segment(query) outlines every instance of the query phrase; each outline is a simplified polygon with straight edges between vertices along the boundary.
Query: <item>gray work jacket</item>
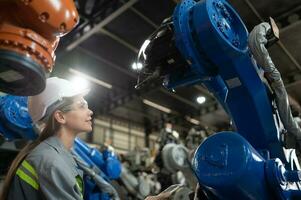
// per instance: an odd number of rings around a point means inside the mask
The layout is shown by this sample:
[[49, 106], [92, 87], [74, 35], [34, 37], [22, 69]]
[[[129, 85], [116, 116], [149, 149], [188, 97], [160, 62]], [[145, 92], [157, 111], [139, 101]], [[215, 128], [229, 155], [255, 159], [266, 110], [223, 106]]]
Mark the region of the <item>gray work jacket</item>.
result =
[[[83, 199], [83, 173], [78, 167], [72, 156], [71, 152], [66, 149], [57, 136], [52, 136], [44, 141], [35, 148], [31, 152], [22, 163], [18, 169], [13, 181], [12, 186], [10, 189], [8, 199], [37, 199], [60, 200], [79, 200]], [[36, 197], [40, 196], [40, 198]]]

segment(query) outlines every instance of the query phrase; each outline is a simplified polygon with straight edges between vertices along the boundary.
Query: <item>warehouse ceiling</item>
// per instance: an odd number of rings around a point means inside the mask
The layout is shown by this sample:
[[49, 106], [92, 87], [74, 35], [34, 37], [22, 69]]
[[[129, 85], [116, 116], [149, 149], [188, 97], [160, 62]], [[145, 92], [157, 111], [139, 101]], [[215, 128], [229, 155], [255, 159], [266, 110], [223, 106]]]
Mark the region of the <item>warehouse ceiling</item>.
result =
[[[188, 120], [192, 118], [199, 120], [202, 126], [216, 129], [227, 128], [230, 123], [226, 115], [209, 92], [201, 86], [180, 87], [174, 93], [167, 90], [155, 83], [141, 90], [134, 89], [137, 79], [137, 73], [130, 68], [135, 59], [140, 47], [148, 36], [159, 26], [163, 19], [171, 16], [176, 3], [172, 0], [75, 0], [81, 19], [77, 27], [69, 34], [62, 39], [58, 49], [56, 65], [53, 75], [67, 78], [74, 75], [74, 69], [91, 77], [92, 93], [87, 97], [95, 115], [108, 115], [129, 121], [136, 124], [158, 127], [165, 120], [173, 122], [184, 129], [189, 129], [193, 124]], [[298, 103], [301, 101], [300, 81], [301, 69], [301, 0], [228, 0], [241, 16], [249, 31], [257, 24], [268, 19], [270, 16], [274, 18], [280, 29], [280, 41], [269, 49], [272, 56], [284, 79], [288, 91], [293, 100]], [[144, 103], [150, 101], [170, 109], [168, 114]], [[204, 104], [197, 104], [196, 98], [201, 95], [208, 99]], [[102, 81], [112, 86], [101, 86]]]

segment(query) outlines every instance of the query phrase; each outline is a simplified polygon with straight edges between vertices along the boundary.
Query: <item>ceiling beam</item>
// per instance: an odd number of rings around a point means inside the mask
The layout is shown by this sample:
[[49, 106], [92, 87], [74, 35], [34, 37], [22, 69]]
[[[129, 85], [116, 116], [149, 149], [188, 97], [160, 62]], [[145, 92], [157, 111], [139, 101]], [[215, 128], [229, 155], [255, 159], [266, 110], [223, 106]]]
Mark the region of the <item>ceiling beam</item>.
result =
[[283, 28], [279, 30], [281, 34], [283, 34], [289, 30], [290, 30], [298, 26], [301, 26], [301, 20], [300, 20], [296, 22], [288, 25], [289, 26], [286, 26]]
[[139, 53], [139, 49], [129, 43], [118, 36], [110, 32], [103, 28], [102, 28], [98, 31], [101, 33], [108, 36], [112, 39], [116, 41], [126, 47], [131, 50], [137, 54]]
[[[300, 25], [301, 17], [301, 5], [298, 6], [288, 11], [283, 13], [279, 16], [275, 17], [275, 19], [281, 28], [280, 33], [282, 33], [286, 31], [299, 25]], [[291, 17], [295, 18], [294, 19], [293, 21]]]
[[131, 7], [137, 2], [140, 0], [130, 0], [122, 6], [110, 15], [108, 16], [98, 24], [96, 25], [91, 29], [87, 32], [85, 33], [79, 38], [67, 46], [66, 50], [69, 51], [73, 49], [91, 36], [112, 21], [123, 13]]
[[193, 87], [203, 94], [206, 94], [204, 95], [208, 96], [212, 98], [215, 98], [213, 94], [208, 91], [207, 89], [200, 85], [194, 85]]
[[[143, 118], [147, 118], [150, 119], [156, 116], [153, 115], [148, 113], [148, 114], [146, 113], [131, 107], [125, 106], [121, 107], [124, 109], [125, 109], [128, 114], [130, 114], [130, 113], [134, 115], [137, 115]], [[114, 114], [114, 112], [109, 112], [110, 114]]]
[[156, 29], [159, 27], [159, 26], [147, 17], [141, 13], [141, 12], [136, 9], [132, 7], [129, 9], [139, 16], [145, 21]]
[[191, 101], [186, 99], [187, 98], [184, 98], [179, 95], [177, 95], [177, 94], [170, 91], [165, 88], [160, 87], [159, 91], [160, 89], [160, 93], [161, 92], [170, 96], [185, 104], [186, 104], [194, 108], [195, 109], [199, 110], [200, 106], [199, 106], [195, 103]]
[[[130, 10], [136, 14], [146, 22], [150, 25], [154, 27], [156, 30], [159, 26], [155, 23], [151, 20], [151, 19], [147, 17], [135, 8], [134, 7], [130, 7], [129, 10]], [[124, 3], [126, 2], [124, 0], [120, 0]]]
[[95, 54], [95, 53], [83, 48], [84, 47], [79, 47], [76, 49], [87, 55], [95, 59], [96, 60], [97, 60], [106, 64], [109, 66], [114, 68], [115, 69], [132, 78], [135, 78], [136, 80], [137, 76], [132, 72], [131, 72], [127, 69], [118, 65], [115, 65], [117, 64], [111, 62], [104, 58], [99, 55]]

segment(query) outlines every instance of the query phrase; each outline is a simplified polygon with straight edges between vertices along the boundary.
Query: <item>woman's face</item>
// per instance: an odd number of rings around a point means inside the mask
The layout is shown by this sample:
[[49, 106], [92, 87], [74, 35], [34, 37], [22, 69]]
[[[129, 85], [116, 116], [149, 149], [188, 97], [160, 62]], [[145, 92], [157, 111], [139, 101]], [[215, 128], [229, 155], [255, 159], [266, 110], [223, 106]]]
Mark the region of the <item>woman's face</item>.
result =
[[81, 96], [79, 97], [75, 97], [74, 101], [72, 105], [70, 105], [70, 111], [64, 113], [65, 118], [65, 122], [64, 126], [69, 129], [73, 130], [75, 133], [84, 132], [88, 132], [92, 131], [92, 120], [91, 122], [92, 117], [91, 117], [93, 113], [88, 107], [87, 101]]

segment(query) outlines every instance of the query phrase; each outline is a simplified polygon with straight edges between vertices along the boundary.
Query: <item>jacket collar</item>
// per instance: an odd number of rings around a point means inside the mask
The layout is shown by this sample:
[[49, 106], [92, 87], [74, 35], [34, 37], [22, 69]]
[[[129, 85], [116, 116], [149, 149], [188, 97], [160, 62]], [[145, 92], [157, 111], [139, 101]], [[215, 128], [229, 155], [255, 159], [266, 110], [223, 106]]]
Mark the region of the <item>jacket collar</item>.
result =
[[60, 140], [57, 136], [52, 136], [48, 138], [45, 140], [45, 144], [46, 143], [51, 146], [59, 153], [63, 151], [64, 152], [69, 152], [70, 154], [70, 151], [68, 151]]
[[66, 163], [70, 166], [75, 166], [76, 168], [75, 170], [73, 167], [71, 168], [72, 170], [75, 174], [79, 174], [82, 178], [83, 174], [83, 172], [82, 171], [78, 169], [78, 165], [75, 161], [71, 153], [71, 151], [67, 150], [63, 144], [57, 136], [52, 136], [48, 138], [44, 141], [44, 142], [54, 148], [63, 158]]

